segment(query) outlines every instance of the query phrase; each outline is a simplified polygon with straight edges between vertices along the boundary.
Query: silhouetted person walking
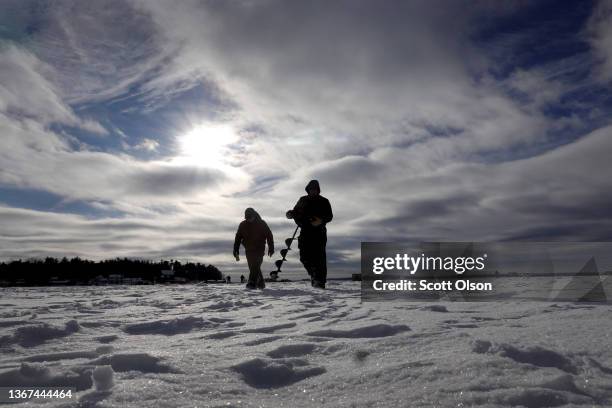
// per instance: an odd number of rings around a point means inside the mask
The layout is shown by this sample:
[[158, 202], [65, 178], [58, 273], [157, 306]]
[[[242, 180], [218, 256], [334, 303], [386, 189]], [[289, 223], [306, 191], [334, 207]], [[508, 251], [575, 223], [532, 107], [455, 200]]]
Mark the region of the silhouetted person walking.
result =
[[265, 284], [261, 270], [266, 242], [268, 246], [268, 255], [272, 256], [274, 252], [274, 244], [272, 232], [266, 223], [252, 207], [245, 210], [245, 220], [240, 223], [235, 237], [233, 254], [237, 262], [239, 259], [239, 250], [241, 242], [245, 248], [245, 252], [250, 273], [246, 287], [252, 289], [256, 288], [263, 289]]
[[307, 195], [300, 198], [293, 209], [287, 212], [287, 218], [292, 219], [300, 226], [300, 234], [298, 238], [298, 245], [300, 252], [300, 260], [304, 266], [311, 278], [311, 283], [313, 287], [325, 288], [327, 273], [326, 250], [327, 235], [326, 224], [332, 220], [333, 216], [331, 206], [327, 198], [320, 195], [320, 187], [317, 180], [311, 180], [305, 188]]

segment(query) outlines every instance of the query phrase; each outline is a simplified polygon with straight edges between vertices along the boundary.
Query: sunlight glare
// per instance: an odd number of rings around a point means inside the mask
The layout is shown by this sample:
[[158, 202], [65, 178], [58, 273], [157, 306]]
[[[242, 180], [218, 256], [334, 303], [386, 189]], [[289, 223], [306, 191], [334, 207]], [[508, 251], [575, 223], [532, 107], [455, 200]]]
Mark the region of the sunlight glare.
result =
[[180, 154], [182, 161], [197, 165], [207, 166], [223, 164], [229, 152], [228, 146], [238, 140], [238, 138], [233, 128], [229, 125], [205, 124], [196, 127], [179, 138], [179, 144]]

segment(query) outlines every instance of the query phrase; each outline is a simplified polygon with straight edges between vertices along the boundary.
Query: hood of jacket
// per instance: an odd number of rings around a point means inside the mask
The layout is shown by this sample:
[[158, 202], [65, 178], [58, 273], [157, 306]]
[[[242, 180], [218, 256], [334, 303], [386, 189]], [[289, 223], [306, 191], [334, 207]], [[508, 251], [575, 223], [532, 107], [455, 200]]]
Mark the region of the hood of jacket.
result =
[[254, 209], [249, 207], [245, 211], [245, 219], [251, 218], [252, 217], [257, 221], [261, 221], [261, 218], [259, 214]]
[[306, 185], [305, 190], [308, 193], [309, 190], [314, 189], [318, 190], [319, 194], [321, 191], [320, 186], [318, 180], [312, 180]]

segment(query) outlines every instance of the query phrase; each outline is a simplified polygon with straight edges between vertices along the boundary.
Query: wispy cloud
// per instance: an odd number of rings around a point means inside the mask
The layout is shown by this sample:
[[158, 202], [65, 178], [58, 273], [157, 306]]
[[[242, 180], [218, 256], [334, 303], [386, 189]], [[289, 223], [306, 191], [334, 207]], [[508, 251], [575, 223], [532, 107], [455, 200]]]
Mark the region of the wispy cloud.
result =
[[590, 40], [593, 48], [599, 59], [599, 63], [594, 70], [596, 76], [603, 81], [609, 82], [612, 78], [612, 4], [601, 0], [597, 5], [593, 12], [587, 28], [590, 35]]
[[[28, 3], [1, 6], [14, 21], [0, 50], [0, 130], [5, 148], [0, 153], [0, 187], [45, 190], [67, 200], [86, 202], [99, 216], [64, 213], [13, 203], [0, 211], [2, 235], [2, 257], [50, 254], [166, 256], [205, 258], [231, 270], [230, 257], [223, 253], [246, 206], [257, 207], [280, 238], [293, 227], [282, 215], [299, 198], [308, 179], [318, 178], [337, 215], [329, 228], [330, 259], [337, 270], [355, 267], [361, 240], [440, 239], [609, 239], [608, 161], [603, 157], [610, 149], [609, 102], [609, 9], [604, 2], [589, 11], [549, 13], [543, 22], [537, 4], [475, 2], [471, 8], [452, 1], [439, 8], [425, 2], [213, 2], [183, 1], [175, 4], [135, 0], [131, 1], [49, 3], [48, 7], [30, 7]], [[197, 128], [198, 143], [184, 143]]]

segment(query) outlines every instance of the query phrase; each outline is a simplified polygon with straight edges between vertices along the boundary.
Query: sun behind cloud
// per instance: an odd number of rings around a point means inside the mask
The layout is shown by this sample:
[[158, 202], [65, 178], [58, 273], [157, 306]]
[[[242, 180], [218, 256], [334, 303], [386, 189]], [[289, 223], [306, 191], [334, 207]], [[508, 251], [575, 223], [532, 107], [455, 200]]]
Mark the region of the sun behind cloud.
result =
[[238, 135], [232, 126], [225, 124], [214, 124], [206, 123], [197, 126], [185, 134], [178, 137], [179, 153], [176, 161], [185, 164], [210, 167], [225, 167], [230, 152], [229, 145], [238, 141]]

